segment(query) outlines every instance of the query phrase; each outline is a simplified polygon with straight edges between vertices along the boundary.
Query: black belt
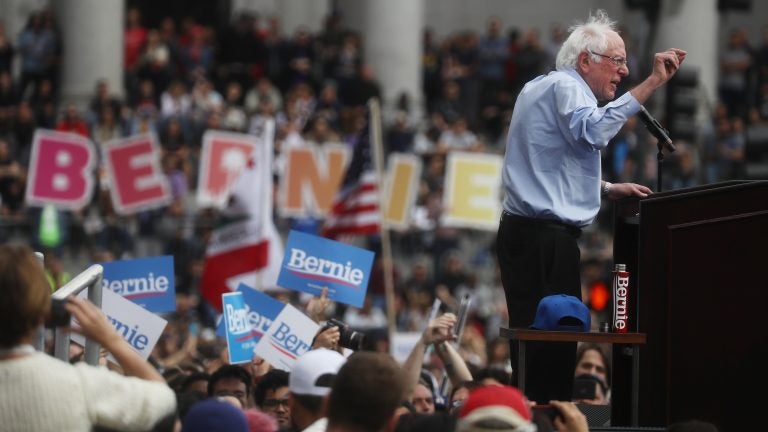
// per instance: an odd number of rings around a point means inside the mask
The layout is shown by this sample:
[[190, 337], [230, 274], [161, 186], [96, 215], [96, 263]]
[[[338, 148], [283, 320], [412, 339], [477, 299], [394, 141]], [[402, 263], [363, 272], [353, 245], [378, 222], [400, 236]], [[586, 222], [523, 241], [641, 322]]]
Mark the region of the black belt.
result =
[[556, 229], [564, 231], [576, 238], [580, 237], [582, 231], [580, 227], [555, 220], [549, 219], [544, 219], [532, 218], [513, 214], [504, 210], [502, 213], [502, 221], [508, 220], [518, 224], [543, 227]]

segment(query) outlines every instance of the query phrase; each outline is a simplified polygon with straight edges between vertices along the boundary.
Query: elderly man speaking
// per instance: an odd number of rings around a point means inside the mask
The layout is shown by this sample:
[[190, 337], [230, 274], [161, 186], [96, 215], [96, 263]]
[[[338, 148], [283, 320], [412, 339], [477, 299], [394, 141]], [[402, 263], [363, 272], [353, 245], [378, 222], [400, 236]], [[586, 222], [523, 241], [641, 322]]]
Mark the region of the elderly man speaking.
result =
[[[580, 278], [580, 252], [577, 241], [583, 227], [591, 223], [597, 214], [603, 197], [614, 199], [630, 196], [645, 196], [652, 191], [644, 186], [631, 183], [613, 184], [601, 180], [601, 151], [619, 131], [628, 118], [638, 113], [643, 103], [675, 74], [686, 55], [686, 51], [672, 48], [654, 55], [652, 72], [645, 80], [616, 99], [618, 85], [629, 73], [625, 45], [613, 22], [604, 11], [598, 11], [584, 22], [574, 26], [559, 51], [556, 61], [557, 70], [528, 82], [517, 99], [508, 133], [503, 173], [504, 203], [497, 239], [497, 254], [507, 301], [510, 327], [527, 327], [533, 322], [539, 300], [547, 295], [564, 294], [581, 297]], [[541, 343], [529, 345], [526, 384], [527, 396], [533, 400], [546, 403], [550, 400], [570, 400], [576, 349], [576, 343]], [[516, 345], [511, 344], [512, 358], [517, 358]]]

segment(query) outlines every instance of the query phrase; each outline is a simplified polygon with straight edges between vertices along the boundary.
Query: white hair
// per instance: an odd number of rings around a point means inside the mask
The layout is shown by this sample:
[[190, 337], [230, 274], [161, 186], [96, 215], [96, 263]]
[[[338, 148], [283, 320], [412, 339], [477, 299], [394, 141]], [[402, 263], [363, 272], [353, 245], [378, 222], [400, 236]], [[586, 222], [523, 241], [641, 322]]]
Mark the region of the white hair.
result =
[[[556, 58], [556, 70], [575, 69], [580, 53], [592, 51], [601, 53], [607, 49], [608, 45], [608, 35], [612, 33], [616, 33], [616, 22], [610, 19], [605, 11], [601, 9], [596, 11], [594, 15], [590, 14], [586, 22], [576, 24], [569, 29], [570, 35], [560, 48]], [[603, 59], [596, 55], [590, 54], [595, 62], [599, 62]]]

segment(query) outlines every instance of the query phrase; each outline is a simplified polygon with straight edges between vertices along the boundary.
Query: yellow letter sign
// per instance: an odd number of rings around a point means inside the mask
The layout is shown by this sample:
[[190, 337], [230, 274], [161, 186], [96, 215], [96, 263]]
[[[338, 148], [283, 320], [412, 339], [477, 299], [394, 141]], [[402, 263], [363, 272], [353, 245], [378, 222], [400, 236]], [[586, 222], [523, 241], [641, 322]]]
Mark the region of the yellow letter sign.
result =
[[443, 222], [446, 226], [463, 227], [487, 230], [497, 230], [500, 211], [500, 198], [502, 157], [497, 155], [459, 152], [451, 152], [448, 156], [448, 160], [443, 200], [444, 204]]

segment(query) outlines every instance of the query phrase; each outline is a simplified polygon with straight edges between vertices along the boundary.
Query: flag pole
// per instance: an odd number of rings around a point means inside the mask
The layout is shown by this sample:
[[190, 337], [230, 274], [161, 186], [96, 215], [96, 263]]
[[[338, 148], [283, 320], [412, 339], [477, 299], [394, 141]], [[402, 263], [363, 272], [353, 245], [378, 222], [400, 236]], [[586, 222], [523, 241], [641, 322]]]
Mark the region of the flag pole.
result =
[[[391, 341], [396, 329], [396, 318], [394, 288], [393, 271], [393, 264], [390, 240], [386, 217], [385, 207], [384, 188], [379, 188], [379, 197], [380, 227], [382, 270], [383, 270], [386, 304], [386, 309], [388, 320], [389, 337]], [[375, 167], [377, 182], [379, 185], [383, 185], [383, 160], [384, 156], [383, 147], [380, 104], [378, 100], [374, 98], [368, 101], [368, 105], [370, 114], [370, 123], [371, 141], [373, 149], [373, 158]]]

